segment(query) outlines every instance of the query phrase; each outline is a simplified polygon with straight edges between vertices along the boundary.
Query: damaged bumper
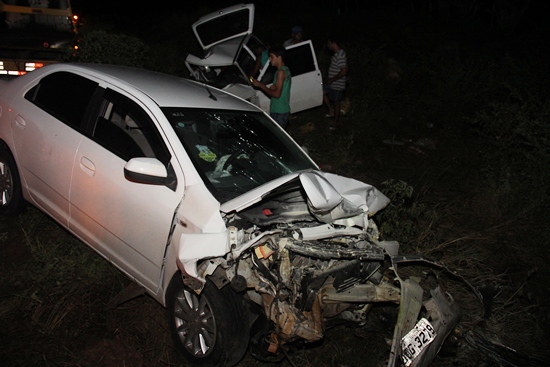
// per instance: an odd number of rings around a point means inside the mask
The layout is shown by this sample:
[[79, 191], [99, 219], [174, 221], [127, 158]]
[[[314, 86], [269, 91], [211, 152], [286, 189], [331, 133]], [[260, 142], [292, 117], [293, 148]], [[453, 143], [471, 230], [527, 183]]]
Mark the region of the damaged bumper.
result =
[[[309, 170], [288, 175], [260, 186], [221, 205], [220, 210], [224, 214], [225, 228], [219, 225], [216, 233], [181, 233], [178, 249], [178, 265], [184, 275], [184, 283], [199, 295], [209, 278], [218, 289], [229, 286], [258, 311], [258, 323], [263, 323], [252, 339], [257, 354], [265, 353], [268, 357], [279, 354], [282, 346], [299, 340], [308, 343], [315, 342], [323, 338], [327, 325], [349, 322], [364, 326], [375, 304], [391, 305], [391, 311], [399, 310], [387, 366], [428, 366], [436, 356], [447, 337], [458, 323], [461, 315], [459, 306], [441, 286], [429, 290], [419, 277], [410, 276], [408, 271], [399, 272], [398, 267], [417, 264], [438, 268], [450, 272], [445, 266], [420, 255], [399, 255], [399, 243], [395, 241], [380, 241], [378, 227], [371, 217], [389, 203], [388, 198], [372, 186], [353, 180], [327, 173]], [[418, 269], [408, 269], [417, 274]]]
[[[429, 366], [439, 351], [442, 345], [459, 321], [461, 316], [461, 311], [459, 306], [450, 295], [439, 286], [431, 290], [429, 299], [423, 302], [423, 291], [418, 279], [412, 278], [404, 280], [398, 277], [401, 287], [400, 307], [397, 321], [394, 331], [388, 367], [398, 366], [401, 359], [406, 367], [416, 367]], [[392, 261], [397, 275], [397, 264], [399, 260]], [[422, 258], [417, 260], [422, 262]]]

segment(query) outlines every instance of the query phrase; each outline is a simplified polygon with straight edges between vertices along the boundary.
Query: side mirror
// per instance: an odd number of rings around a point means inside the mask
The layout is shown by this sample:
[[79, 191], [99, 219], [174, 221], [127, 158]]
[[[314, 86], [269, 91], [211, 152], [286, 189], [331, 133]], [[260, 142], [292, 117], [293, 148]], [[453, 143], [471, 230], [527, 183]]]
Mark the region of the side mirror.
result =
[[136, 157], [127, 162], [124, 168], [124, 174], [126, 179], [133, 182], [157, 185], [166, 185], [168, 180], [168, 173], [166, 168], [162, 162], [155, 158], [140, 157]]

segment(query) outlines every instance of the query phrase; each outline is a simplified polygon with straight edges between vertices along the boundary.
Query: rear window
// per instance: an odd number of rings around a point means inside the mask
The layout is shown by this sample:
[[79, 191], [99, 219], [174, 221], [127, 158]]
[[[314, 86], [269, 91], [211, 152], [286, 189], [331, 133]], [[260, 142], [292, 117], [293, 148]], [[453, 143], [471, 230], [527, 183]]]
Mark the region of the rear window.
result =
[[249, 28], [250, 9], [244, 7], [243, 9], [221, 16], [199, 25], [195, 29], [203, 45], [209, 45], [247, 32]]
[[26, 93], [25, 98], [53, 116], [67, 124], [75, 128], [80, 129], [86, 111], [94, 93], [99, 84], [81, 76], [67, 72], [57, 72], [46, 76], [34, 87]]

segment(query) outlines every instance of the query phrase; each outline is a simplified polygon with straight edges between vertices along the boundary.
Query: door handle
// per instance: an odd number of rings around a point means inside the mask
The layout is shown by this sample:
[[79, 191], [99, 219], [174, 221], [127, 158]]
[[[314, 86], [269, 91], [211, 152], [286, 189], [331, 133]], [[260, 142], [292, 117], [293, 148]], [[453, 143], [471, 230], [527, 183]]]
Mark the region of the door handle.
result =
[[23, 129], [25, 129], [26, 123], [26, 121], [19, 115], [18, 114], [15, 118], [15, 123]]
[[86, 157], [82, 156], [80, 159], [80, 166], [83, 171], [90, 176], [94, 176], [96, 168], [94, 163]]

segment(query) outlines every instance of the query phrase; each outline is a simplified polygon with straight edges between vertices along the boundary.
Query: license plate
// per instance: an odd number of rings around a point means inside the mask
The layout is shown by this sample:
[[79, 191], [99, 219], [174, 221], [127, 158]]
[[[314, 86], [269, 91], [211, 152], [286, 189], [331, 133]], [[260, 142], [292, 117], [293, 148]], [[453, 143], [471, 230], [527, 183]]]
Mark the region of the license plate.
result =
[[430, 323], [425, 318], [421, 318], [413, 329], [408, 332], [401, 340], [402, 358], [405, 366], [409, 367], [415, 358], [420, 354], [422, 350], [434, 340], [436, 336], [436, 332]]

